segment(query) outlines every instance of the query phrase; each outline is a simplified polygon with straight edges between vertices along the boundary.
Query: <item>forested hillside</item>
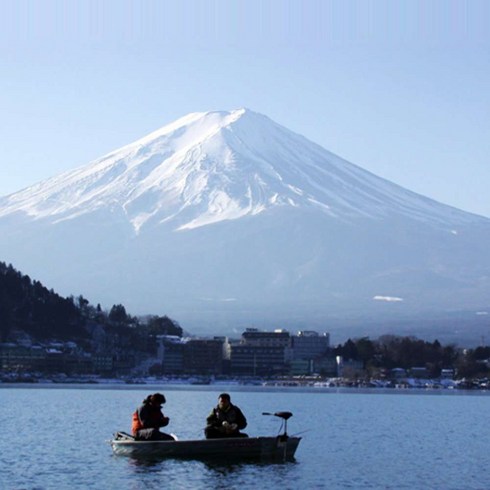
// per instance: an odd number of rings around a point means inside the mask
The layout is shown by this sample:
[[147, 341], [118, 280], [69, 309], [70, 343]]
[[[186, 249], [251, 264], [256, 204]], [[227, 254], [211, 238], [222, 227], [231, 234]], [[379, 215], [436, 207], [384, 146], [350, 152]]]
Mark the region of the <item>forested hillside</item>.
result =
[[63, 339], [86, 337], [87, 333], [83, 327], [84, 323], [80, 309], [76, 307], [72, 298], [64, 298], [43, 286], [39, 281], [32, 281], [30, 277], [19, 272], [10, 265], [0, 262], [0, 330], [1, 340], [5, 341], [14, 330], [22, 330], [36, 338], [41, 339], [53, 337]]
[[44, 286], [41, 282], [34, 280], [18, 271], [10, 264], [0, 262], [0, 341], [4, 342], [10, 340], [21, 332], [26, 334], [36, 340], [57, 339], [64, 340], [81, 340], [86, 339], [90, 336], [94, 326], [102, 326], [107, 333], [117, 332], [119, 336], [124, 333], [144, 337], [162, 334], [182, 335], [182, 330], [178, 324], [167, 317], [151, 316], [142, 325], [139, 319], [127, 314], [125, 307], [119, 304], [112, 307], [109, 312], [104, 312], [98, 304], [95, 308], [83, 296], [63, 298], [58, 294]]

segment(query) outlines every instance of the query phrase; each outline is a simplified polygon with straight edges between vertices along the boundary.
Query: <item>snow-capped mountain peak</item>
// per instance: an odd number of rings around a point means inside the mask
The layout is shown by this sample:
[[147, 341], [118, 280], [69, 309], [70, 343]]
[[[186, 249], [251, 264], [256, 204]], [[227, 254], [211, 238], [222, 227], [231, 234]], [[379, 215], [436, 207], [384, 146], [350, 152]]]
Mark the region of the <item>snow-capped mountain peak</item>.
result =
[[313, 207], [333, 218], [348, 219], [355, 217], [378, 219], [394, 213], [408, 214], [416, 219], [457, 222], [476, 218], [410, 192], [375, 176], [347, 162], [260, 114], [244, 108], [226, 112], [191, 113], [128, 145], [82, 167], [65, 173], [0, 200], [0, 216], [20, 211], [36, 219], [45, 218], [55, 221], [65, 220], [103, 209], [120, 214], [138, 232], [146, 225], [170, 224], [174, 230], [183, 230], [259, 214], [278, 206], [306, 209]]
[[239, 322], [245, 326], [270, 319], [269, 327], [283, 323], [302, 328], [327, 328], [332, 314], [377, 315], [389, 308], [398, 320], [400, 312], [410, 315], [428, 309], [474, 308], [486, 312], [490, 290], [490, 261], [487, 248], [490, 237], [490, 220], [446, 206], [409, 191], [361, 169], [260, 114], [244, 109], [225, 112], [192, 113], [88, 164], [0, 199], [0, 257], [64, 294], [84, 294], [108, 306], [122, 302], [132, 313], [167, 313], [192, 328], [203, 328], [203, 322], [215, 328], [219, 319], [227, 329]]

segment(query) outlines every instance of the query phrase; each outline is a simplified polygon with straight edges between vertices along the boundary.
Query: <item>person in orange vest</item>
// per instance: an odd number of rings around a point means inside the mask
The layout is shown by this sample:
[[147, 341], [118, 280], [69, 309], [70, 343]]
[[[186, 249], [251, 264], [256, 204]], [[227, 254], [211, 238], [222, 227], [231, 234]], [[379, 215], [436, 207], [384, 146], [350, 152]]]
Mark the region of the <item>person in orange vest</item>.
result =
[[169, 418], [162, 413], [161, 406], [166, 403], [165, 395], [157, 393], [148, 396], [133, 414], [132, 425], [132, 432], [134, 437], [138, 440], [174, 440], [174, 437], [166, 433], [160, 432], [159, 428], [169, 425]]

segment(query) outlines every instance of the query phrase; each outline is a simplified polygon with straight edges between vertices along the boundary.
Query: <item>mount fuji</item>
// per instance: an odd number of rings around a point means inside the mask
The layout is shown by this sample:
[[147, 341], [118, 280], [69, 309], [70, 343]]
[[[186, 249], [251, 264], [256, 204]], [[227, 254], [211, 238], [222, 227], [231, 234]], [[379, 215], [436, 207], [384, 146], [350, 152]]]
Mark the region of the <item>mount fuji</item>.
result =
[[205, 333], [229, 333], [247, 326], [259, 326], [330, 330], [345, 321], [361, 324], [410, 320], [455, 311], [481, 312], [490, 304], [490, 219], [467, 213], [414, 193], [363, 170], [262, 115], [245, 109], [226, 112], [192, 113], [136, 141], [85, 165], [0, 199], [0, 258], [64, 295], [82, 295], [106, 307], [122, 303], [131, 314], [168, 314], [188, 330]]

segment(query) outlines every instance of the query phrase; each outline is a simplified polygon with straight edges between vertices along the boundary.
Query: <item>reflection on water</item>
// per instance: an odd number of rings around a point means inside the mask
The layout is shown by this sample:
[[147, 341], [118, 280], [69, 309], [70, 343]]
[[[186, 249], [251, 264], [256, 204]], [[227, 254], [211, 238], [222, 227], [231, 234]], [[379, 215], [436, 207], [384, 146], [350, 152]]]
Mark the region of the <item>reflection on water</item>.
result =
[[128, 479], [135, 481], [144, 480], [146, 488], [159, 488], [164, 484], [168, 488], [199, 488], [206, 489], [210, 488], [217, 489], [259, 488], [263, 486], [270, 488], [290, 488], [287, 482], [295, 476], [290, 472], [297, 463], [291, 462], [276, 464], [270, 464], [258, 461], [236, 462], [229, 463], [225, 461], [164, 460], [145, 460], [140, 458], [136, 459], [127, 457], [127, 473], [134, 475]]
[[120, 456], [114, 455], [115, 458], [121, 458], [127, 460], [135, 469], [146, 468], [151, 470], [156, 468], [157, 470], [164, 469], [169, 466], [177, 465], [185, 465], [189, 467], [196, 465], [223, 475], [230, 474], [242, 469], [249, 469], [254, 466], [259, 468], [274, 465], [279, 466], [297, 464], [296, 458], [290, 458], [286, 460], [263, 460], [255, 458], [225, 458], [227, 459], [219, 458], [185, 458], [183, 457], [168, 459], [168, 457], [148, 456]]
[[298, 464], [295, 459], [284, 462], [278, 461], [262, 461], [254, 460], [232, 461], [221, 461], [214, 459], [200, 460], [179, 458], [177, 459], [133, 457], [134, 456], [113, 456], [128, 461], [128, 465], [134, 467], [136, 471], [149, 469], [150, 470], [167, 470], [174, 467], [182, 465], [187, 468], [194, 467], [204, 468], [210, 471], [225, 475], [233, 473], [237, 471], [245, 469], [249, 470], [252, 467], [268, 467], [272, 465], [279, 466]]
[[237, 471], [242, 469], [246, 469], [248, 470], [252, 467], [260, 468], [272, 466], [284, 466], [296, 464], [296, 460], [294, 458], [286, 461], [244, 461], [236, 462], [214, 461], [203, 461], [204, 466], [210, 470], [223, 474], [229, 474]]
[[[3, 423], [0, 441], [0, 486], [1, 490], [108, 489], [210, 489], [243, 490], [259, 488], [294, 490], [298, 488], [359, 489], [380, 489], [469, 490], [489, 488], [485, 470], [488, 460], [490, 397], [486, 394], [471, 395], [389, 394], [353, 391], [347, 393], [303, 392], [296, 389], [280, 392], [259, 390], [255, 392], [230, 389], [233, 399], [244, 411], [249, 423], [246, 431], [252, 435], [277, 435], [281, 426], [275, 418], [261, 416], [262, 412], [291, 411], [294, 415], [288, 422], [288, 433], [304, 433], [296, 454], [296, 461], [283, 463], [255, 462], [141, 459], [113, 455], [111, 447], [106, 442], [116, 430], [130, 430], [132, 413], [147, 393], [148, 388], [126, 390], [106, 388], [88, 389], [10, 388], [0, 387]], [[181, 440], [202, 437], [201, 429], [218, 393], [211, 390], [170, 391], [161, 386], [157, 389], [166, 393], [165, 413], [170, 417], [170, 428]]]

